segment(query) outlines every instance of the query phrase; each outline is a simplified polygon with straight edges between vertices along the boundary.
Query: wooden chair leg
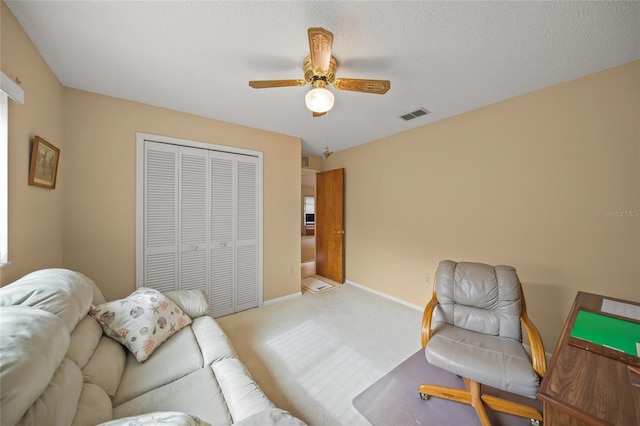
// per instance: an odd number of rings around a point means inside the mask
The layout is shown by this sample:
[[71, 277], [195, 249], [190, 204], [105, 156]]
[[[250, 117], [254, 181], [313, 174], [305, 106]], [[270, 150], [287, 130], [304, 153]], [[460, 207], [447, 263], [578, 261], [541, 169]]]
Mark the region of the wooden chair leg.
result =
[[451, 388], [428, 384], [421, 384], [419, 387], [420, 394], [438, 397], [466, 404], [471, 405], [471, 395], [468, 391], [461, 389], [457, 389]]
[[470, 405], [474, 408], [481, 422], [482, 426], [490, 426], [489, 420], [485, 406], [493, 410], [511, 414], [540, 421], [544, 421], [541, 413], [534, 408], [490, 395], [485, 395], [481, 394], [481, 386], [478, 382], [465, 378], [463, 378], [467, 390], [461, 389], [451, 388], [428, 384], [421, 384], [419, 387], [420, 394], [442, 398]]
[[487, 414], [484, 405], [480, 391], [480, 383], [465, 378], [464, 381], [471, 394], [471, 404], [475, 410], [481, 422], [482, 426], [489, 426], [491, 425]]
[[537, 410], [528, 406], [489, 395], [484, 394], [481, 397], [483, 401], [490, 409], [515, 415], [540, 421], [543, 421], [543, 415]]
[[480, 394], [480, 386], [478, 383], [465, 378], [464, 380], [467, 390], [444, 387], [427, 384], [423, 384], [419, 386], [419, 390], [420, 394], [438, 397], [469, 405], [471, 405], [475, 410], [481, 422], [482, 426], [491, 426]]

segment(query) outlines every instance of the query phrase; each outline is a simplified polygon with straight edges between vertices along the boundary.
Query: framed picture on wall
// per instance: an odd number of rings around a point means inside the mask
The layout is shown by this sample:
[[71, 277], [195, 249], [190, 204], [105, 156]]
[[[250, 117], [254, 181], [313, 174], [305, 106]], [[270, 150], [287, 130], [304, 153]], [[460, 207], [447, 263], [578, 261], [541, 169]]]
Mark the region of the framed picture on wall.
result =
[[54, 146], [38, 136], [35, 136], [32, 150], [29, 177], [29, 185], [38, 186], [51, 189], [55, 189], [60, 150]]

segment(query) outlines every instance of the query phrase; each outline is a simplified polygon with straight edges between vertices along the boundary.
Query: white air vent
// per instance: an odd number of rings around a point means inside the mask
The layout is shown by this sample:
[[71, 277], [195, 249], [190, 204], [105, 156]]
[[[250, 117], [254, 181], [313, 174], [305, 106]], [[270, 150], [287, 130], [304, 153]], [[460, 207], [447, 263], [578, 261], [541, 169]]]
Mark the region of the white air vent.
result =
[[307, 156], [302, 156], [302, 159], [301, 163], [303, 168], [309, 168], [309, 157]]
[[420, 108], [420, 109], [414, 111], [400, 116], [403, 120], [408, 121], [419, 117], [424, 116], [430, 113], [430, 111], [429, 111], [424, 108]]

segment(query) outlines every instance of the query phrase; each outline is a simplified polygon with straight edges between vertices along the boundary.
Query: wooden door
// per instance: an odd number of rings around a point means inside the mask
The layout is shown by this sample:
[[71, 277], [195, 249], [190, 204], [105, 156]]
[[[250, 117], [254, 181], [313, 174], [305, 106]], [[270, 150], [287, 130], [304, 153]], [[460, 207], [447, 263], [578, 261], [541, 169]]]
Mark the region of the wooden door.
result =
[[343, 283], [345, 279], [344, 268], [344, 169], [342, 168], [317, 174], [316, 191], [316, 273], [339, 283]]

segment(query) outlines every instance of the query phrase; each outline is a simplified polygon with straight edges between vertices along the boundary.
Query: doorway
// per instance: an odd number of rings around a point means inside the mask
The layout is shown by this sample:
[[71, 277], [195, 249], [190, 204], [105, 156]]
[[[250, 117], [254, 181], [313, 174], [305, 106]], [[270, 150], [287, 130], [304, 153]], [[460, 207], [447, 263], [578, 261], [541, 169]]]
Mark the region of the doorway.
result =
[[301, 225], [301, 278], [314, 276], [316, 272], [315, 264], [316, 248], [315, 229], [316, 225], [315, 218], [316, 175], [317, 171], [310, 169], [303, 169], [301, 179]]
[[341, 285], [345, 281], [344, 265], [344, 168], [321, 172], [307, 169], [302, 171], [301, 222], [301, 277], [303, 281], [309, 277], [314, 277], [334, 285]]

